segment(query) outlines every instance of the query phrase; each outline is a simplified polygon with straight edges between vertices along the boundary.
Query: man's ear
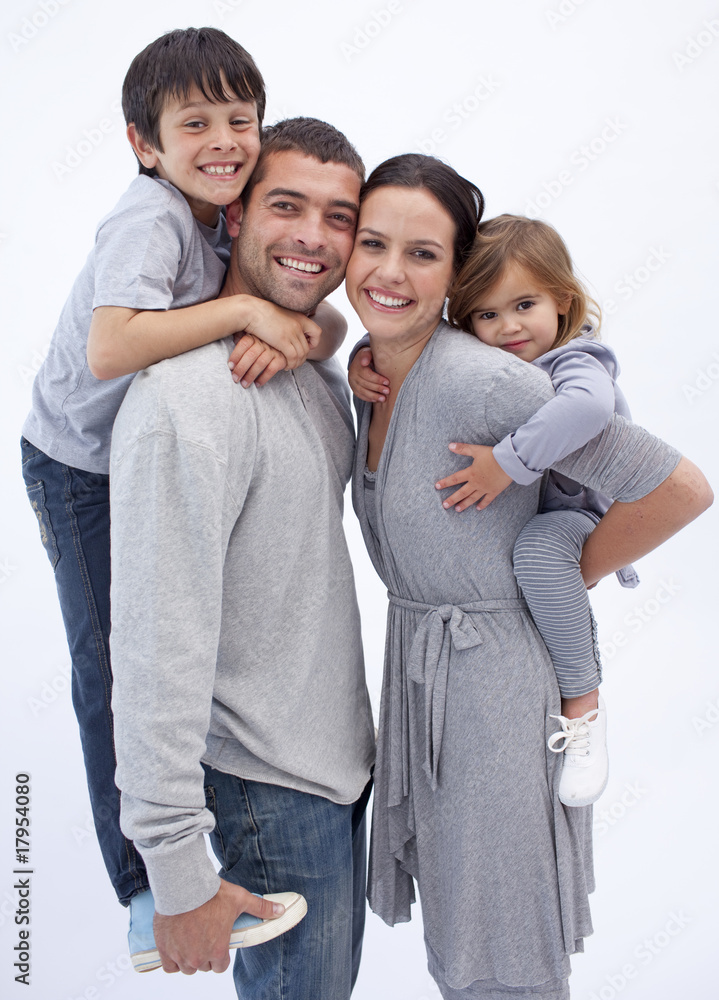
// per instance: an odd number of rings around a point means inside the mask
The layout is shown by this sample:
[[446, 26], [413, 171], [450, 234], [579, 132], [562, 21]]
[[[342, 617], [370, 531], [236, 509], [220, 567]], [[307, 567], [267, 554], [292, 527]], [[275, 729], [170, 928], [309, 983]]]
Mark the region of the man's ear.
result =
[[155, 147], [145, 140], [138, 134], [134, 123], [130, 123], [127, 127], [126, 134], [129, 141], [135, 153], [143, 166], [149, 169], [156, 167], [159, 161], [158, 155]]
[[225, 207], [225, 211], [228, 234], [233, 239], [239, 235], [240, 227], [243, 214], [243, 204], [240, 197]]

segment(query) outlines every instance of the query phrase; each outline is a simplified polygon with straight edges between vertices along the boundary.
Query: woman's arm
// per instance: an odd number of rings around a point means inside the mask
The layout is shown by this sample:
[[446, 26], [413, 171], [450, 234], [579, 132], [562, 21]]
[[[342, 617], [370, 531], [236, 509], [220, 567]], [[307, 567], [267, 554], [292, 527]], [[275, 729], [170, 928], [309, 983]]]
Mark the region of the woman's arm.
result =
[[713, 503], [713, 493], [711, 487], [699, 469], [688, 459], [682, 457], [675, 470], [659, 485], [646, 496], [631, 502], [615, 502], [588, 538], [583, 550], [581, 568], [585, 582], [589, 588], [606, 576], [651, 551], [697, 517]]

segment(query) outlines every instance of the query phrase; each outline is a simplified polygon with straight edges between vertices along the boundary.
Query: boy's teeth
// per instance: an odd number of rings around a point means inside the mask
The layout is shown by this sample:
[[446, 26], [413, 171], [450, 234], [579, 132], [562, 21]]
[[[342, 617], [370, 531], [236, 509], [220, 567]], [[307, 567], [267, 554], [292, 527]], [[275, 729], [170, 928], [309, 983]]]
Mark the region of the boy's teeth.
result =
[[231, 165], [221, 166], [211, 165], [205, 166], [201, 168], [205, 173], [217, 175], [223, 175], [234, 174], [237, 169], [237, 165], [233, 164]]
[[399, 298], [385, 296], [375, 292], [368, 290], [368, 294], [372, 300], [384, 306], [395, 307], [400, 307], [408, 305], [411, 301], [411, 299]]
[[279, 263], [284, 266], [291, 267], [303, 271], [315, 273], [319, 273], [322, 269], [322, 264], [318, 263], [306, 262], [288, 258], [279, 258]]

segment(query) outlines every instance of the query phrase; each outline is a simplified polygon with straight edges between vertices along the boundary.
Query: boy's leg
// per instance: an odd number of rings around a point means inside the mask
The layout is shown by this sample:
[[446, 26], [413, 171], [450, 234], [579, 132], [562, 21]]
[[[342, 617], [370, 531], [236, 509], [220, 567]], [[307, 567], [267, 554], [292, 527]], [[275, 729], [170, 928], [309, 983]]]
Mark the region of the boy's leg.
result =
[[537, 627], [549, 651], [557, 676], [558, 685], [563, 699], [576, 698], [595, 690], [601, 679], [601, 667], [596, 640], [596, 629], [586, 588], [578, 565], [584, 543], [595, 526], [593, 519], [578, 511], [552, 511], [536, 515], [525, 525], [516, 542], [514, 552], [514, 571]]
[[367, 794], [353, 805], [337, 805], [324, 798], [277, 786], [244, 780], [205, 766], [207, 805], [215, 814], [216, 826], [210, 837], [224, 877], [256, 893], [297, 891], [306, 897], [309, 912], [297, 926], [272, 941], [236, 952], [234, 974], [238, 996], [245, 1000], [348, 1000], [357, 973], [364, 924], [365, 900], [365, 837], [364, 816]]
[[54, 461], [23, 438], [23, 473], [30, 502], [38, 519], [41, 538], [53, 568], [72, 662], [72, 699], [79, 726], [95, 829], [108, 873], [120, 901], [126, 905], [134, 894], [147, 888], [148, 883], [142, 860], [131, 842], [122, 835], [119, 824], [119, 792], [114, 782], [115, 760], [111, 706], [112, 678], [109, 659], [110, 603], [109, 477], [76, 469]]

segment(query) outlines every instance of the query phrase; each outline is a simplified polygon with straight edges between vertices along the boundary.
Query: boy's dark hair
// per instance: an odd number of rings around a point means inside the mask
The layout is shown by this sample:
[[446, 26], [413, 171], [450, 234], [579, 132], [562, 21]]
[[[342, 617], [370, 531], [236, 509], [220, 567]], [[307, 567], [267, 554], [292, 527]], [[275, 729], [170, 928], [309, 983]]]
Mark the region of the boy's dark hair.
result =
[[306, 117], [299, 117], [284, 120], [263, 129], [261, 135], [261, 149], [258, 161], [242, 193], [243, 204], [247, 204], [254, 185], [264, 177], [264, 165], [268, 156], [274, 153], [286, 151], [298, 152], [315, 158], [323, 163], [332, 162], [346, 165], [357, 174], [361, 182], [364, 182], [365, 170], [363, 162], [357, 151], [344, 134], [331, 125], [318, 119]]
[[[225, 103], [237, 98], [256, 102], [258, 122], [261, 128], [266, 99], [263, 79], [253, 59], [245, 49], [221, 30], [213, 28], [189, 28], [173, 30], [155, 40], [134, 58], [123, 83], [122, 96], [123, 113], [127, 124], [134, 123], [139, 136], [162, 153], [159, 131], [160, 116], [168, 100], [186, 98], [195, 85], [208, 100]], [[139, 173], [154, 176], [156, 171], [139, 164]]]

